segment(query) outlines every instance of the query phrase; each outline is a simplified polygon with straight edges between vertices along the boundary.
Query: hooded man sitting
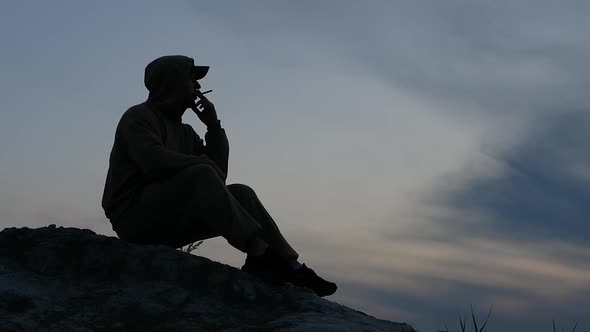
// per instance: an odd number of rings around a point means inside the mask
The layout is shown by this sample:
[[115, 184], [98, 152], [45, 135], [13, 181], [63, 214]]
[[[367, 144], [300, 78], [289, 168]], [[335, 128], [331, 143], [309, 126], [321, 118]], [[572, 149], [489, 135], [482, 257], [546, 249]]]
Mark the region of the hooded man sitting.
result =
[[[102, 202], [105, 213], [118, 237], [132, 243], [165, 245], [178, 248], [199, 240], [222, 236], [234, 247], [248, 255], [241, 269], [272, 283], [288, 282], [311, 289], [321, 296], [331, 295], [337, 290], [336, 285], [317, 276], [312, 269], [298, 262], [298, 254], [283, 237], [276, 224], [250, 187], [242, 184], [225, 184], [228, 167], [229, 146], [226, 134], [219, 121], [214, 105], [201, 93], [198, 81], [206, 75], [209, 66], [195, 66], [193, 58], [177, 55], [161, 57], [151, 62], [145, 69], [144, 84], [150, 92], [147, 101], [131, 107], [122, 115], [116, 130]], [[204, 143], [190, 125], [182, 123], [182, 115], [190, 107], [207, 127]]]

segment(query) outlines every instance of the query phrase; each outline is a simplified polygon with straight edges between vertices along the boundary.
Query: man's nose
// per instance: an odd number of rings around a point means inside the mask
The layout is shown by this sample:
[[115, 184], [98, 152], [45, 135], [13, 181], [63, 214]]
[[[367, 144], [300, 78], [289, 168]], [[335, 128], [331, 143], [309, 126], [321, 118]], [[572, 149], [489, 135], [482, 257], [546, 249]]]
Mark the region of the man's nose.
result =
[[195, 81], [195, 85], [197, 91], [198, 90], [202, 87], [201, 86], [198, 81]]

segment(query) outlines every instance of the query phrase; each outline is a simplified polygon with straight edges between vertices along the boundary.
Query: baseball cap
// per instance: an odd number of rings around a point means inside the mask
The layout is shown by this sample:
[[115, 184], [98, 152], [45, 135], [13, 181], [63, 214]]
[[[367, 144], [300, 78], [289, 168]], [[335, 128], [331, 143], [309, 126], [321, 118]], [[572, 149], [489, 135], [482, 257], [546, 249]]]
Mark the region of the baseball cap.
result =
[[192, 68], [192, 74], [196, 80], [200, 80], [204, 78], [206, 75], [209, 69], [209, 66], [200, 66], [194, 65]]

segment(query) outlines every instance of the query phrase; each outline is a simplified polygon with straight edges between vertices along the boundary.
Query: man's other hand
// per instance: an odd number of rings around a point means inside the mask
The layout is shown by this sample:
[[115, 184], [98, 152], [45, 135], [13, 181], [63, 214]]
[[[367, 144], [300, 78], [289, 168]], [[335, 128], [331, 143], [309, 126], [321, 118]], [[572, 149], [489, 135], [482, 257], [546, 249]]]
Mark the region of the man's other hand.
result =
[[214, 105], [199, 91], [197, 91], [197, 97], [195, 101], [195, 106], [190, 108], [197, 114], [197, 116], [207, 127], [215, 125], [218, 119]]

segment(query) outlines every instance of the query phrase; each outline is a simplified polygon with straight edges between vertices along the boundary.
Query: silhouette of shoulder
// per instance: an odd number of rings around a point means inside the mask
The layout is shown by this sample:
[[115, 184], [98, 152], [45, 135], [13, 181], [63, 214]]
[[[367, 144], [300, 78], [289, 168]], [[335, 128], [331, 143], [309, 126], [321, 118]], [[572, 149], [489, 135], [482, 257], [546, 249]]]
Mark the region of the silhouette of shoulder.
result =
[[120, 120], [117, 128], [117, 132], [123, 131], [132, 130], [132, 128], [143, 127], [145, 128], [147, 126], [153, 129], [158, 130], [160, 124], [156, 115], [143, 103], [142, 104], [138, 104], [131, 107], [126, 111], [123, 114]]
[[121, 121], [126, 121], [149, 120], [157, 120], [155, 115], [149, 109], [143, 102], [142, 104], [138, 104], [131, 107], [123, 113], [122, 118], [121, 116]]

